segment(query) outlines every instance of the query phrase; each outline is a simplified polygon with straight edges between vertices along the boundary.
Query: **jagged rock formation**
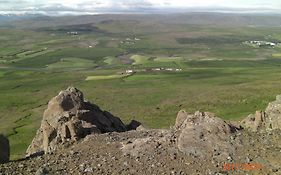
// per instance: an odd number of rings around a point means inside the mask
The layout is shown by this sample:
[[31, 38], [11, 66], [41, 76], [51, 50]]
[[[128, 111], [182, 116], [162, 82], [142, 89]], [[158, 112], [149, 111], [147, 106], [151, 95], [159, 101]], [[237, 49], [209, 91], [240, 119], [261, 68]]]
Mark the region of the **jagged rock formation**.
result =
[[40, 129], [37, 132], [35, 137], [30, 145], [27, 150], [27, 156], [34, 154], [44, 151], [46, 153], [51, 152], [61, 146], [65, 143], [73, 142], [85, 137], [87, 135], [94, 133], [119, 132], [123, 132], [131, 129], [135, 129], [140, 124], [134, 120], [131, 124], [127, 126], [117, 117], [106, 111], [102, 111], [99, 107], [89, 102], [84, 100], [83, 93], [74, 87], [70, 87], [64, 91], [62, 91], [48, 103], [48, 107], [45, 111], [43, 117]]
[[268, 105], [265, 111], [256, 111], [256, 113], [254, 114], [250, 114], [248, 117], [241, 121], [242, 126], [254, 132], [261, 131], [279, 129], [281, 129], [281, 95], [277, 95], [279, 96], [276, 96], [276, 100], [268, 104]]
[[7, 138], [0, 134], [0, 164], [3, 163], [9, 162], [10, 151], [9, 144], [9, 140]]

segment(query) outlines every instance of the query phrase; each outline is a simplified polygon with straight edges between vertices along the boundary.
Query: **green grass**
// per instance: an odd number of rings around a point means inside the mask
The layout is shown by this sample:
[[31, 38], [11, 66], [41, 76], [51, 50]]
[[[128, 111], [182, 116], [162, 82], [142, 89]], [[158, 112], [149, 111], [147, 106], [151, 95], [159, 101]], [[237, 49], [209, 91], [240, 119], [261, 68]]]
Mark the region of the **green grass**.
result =
[[63, 58], [58, 62], [54, 63], [47, 66], [47, 68], [53, 69], [56, 68], [74, 68], [72, 69], [79, 68], [88, 68], [96, 66], [97, 64], [94, 63], [94, 61], [84, 59], [76, 58]]
[[1, 90], [0, 107], [1, 114], [0, 119], [0, 132], [9, 136], [11, 147], [12, 159], [23, 157], [25, 152], [41, 122], [43, 111], [49, 99], [57, 93], [59, 89], [63, 89], [79, 80], [84, 79], [79, 75], [75, 75], [67, 73], [59, 73], [48, 71], [26, 71], [16, 70], [12, 71], [8, 70], [2, 72], [3, 76], [0, 77], [0, 86]]
[[97, 48], [66, 48], [68, 49], [63, 49], [57, 50], [53, 52], [47, 53], [43, 55], [37, 56], [19, 61], [13, 64], [14, 65], [18, 67], [29, 67], [42, 68], [47, 66], [48, 65], [53, 64], [60, 61], [61, 59], [68, 58], [78, 58], [90, 60], [94, 61], [95, 63], [102, 62], [104, 57], [109, 56], [115, 56], [119, 54], [120, 54], [121, 50], [117, 48], [115, 49]]
[[140, 55], [134, 55], [129, 58], [131, 59], [134, 61], [133, 65], [135, 65], [144, 64], [148, 62], [149, 57]]
[[105, 76], [99, 75], [101, 76], [89, 76], [85, 79], [86, 81], [99, 80], [106, 80], [120, 78], [124, 77], [124, 75], [103, 75]]
[[281, 53], [276, 53], [272, 54], [272, 57], [277, 58], [281, 58]]
[[183, 58], [181, 57], [158, 57], [152, 60], [155, 60], [153, 61], [160, 62], [176, 62], [174, 61], [178, 62], [183, 61]]
[[105, 57], [104, 60], [104, 62], [109, 65], [116, 65], [114, 66], [121, 64], [121, 62], [115, 57], [107, 56], [109, 57]]

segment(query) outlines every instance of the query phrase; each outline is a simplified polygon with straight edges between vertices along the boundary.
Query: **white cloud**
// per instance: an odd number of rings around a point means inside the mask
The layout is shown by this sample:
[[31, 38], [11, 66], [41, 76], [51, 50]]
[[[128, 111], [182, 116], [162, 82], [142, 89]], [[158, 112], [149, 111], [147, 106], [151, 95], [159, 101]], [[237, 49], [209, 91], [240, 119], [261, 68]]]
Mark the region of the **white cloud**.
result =
[[281, 0], [232, 0], [234, 1], [226, 0], [0, 0], [0, 13], [11, 11], [18, 12], [25, 12], [36, 13], [36, 11], [44, 12], [45, 11], [70, 12], [90, 13], [113, 12], [120, 12], [124, 11], [137, 12], [141, 12], [157, 10], [162, 9], [174, 9], [181, 8], [179, 9], [198, 8], [210, 8], [215, 9], [230, 8], [260, 10], [264, 9], [270, 10], [281, 11]]

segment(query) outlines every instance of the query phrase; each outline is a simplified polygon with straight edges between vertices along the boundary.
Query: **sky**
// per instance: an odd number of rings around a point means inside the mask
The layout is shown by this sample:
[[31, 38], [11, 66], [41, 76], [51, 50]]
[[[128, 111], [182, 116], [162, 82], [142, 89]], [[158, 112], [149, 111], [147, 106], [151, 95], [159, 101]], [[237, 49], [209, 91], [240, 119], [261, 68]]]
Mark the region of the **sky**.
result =
[[7, 14], [12, 13], [16, 14], [27, 13], [33, 14], [34, 13], [51, 14], [49, 15], [62, 14], [88, 14], [111, 13], [153, 13], [178, 12], [201, 11], [241, 12], [268, 12], [281, 13], [281, 0], [0, 0], [0, 14]]

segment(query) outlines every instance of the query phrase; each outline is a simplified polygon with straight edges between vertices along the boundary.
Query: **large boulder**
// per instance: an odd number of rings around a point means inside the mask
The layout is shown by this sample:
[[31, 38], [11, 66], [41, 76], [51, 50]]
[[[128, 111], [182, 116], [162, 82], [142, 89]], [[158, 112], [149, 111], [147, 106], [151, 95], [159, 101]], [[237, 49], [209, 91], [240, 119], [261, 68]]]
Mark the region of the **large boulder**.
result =
[[188, 114], [184, 111], [180, 111], [176, 120], [177, 121], [175, 127], [179, 133], [177, 137], [177, 145], [179, 150], [184, 153], [191, 156], [203, 158], [207, 156], [218, 155], [224, 159], [228, 157], [235, 152], [235, 148], [240, 143], [230, 139], [233, 132], [237, 131], [231, 127], [233, 127], [221, 119], [217, 117], [213, 114], [208, 112], [196, 112], [192, 115]]
[[113, 116], [111, 113], [102, 110], [97, 106], [89, 102], [84, 100], [83, 93], [74, 87], [70, 87], [64, 91], [62, 91], [48, 103], [48, 107], [45, 111], [43, 117], [40, 128], [37, 132], [31, 144], [27, 150], [27, 156], [29, 156], [43, 151], [46, 153], [51, 152], [67, 142], [67, 143], [74, 142], [84, 137], [89, 134], [95, 133], [116, 132], [123, 132], [128, 130], [126, 125], [117, 117]]
[[9, 162], [10, 150], [9, 144], [9, 140], [7, 138], [0, 134], [0, 165], [1, 163], [5, 163]]

